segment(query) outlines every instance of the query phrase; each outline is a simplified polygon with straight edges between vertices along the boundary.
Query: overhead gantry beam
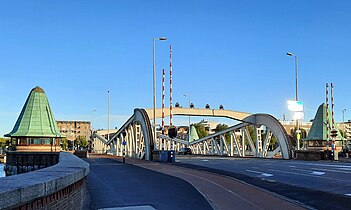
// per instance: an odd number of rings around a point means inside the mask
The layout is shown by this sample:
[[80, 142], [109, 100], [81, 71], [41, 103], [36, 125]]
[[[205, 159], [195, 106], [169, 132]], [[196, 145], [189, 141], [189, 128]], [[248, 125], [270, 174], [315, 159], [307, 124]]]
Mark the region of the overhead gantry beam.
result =
[[[229, 118], [235, 120], [241, 121], [245, 118], [251, 115], [250, 113], [234, 111], [230, 110], [212, 109], [208, 109], [188, 108], [174, 108], [172, 109], [172, 113], [173, 115], [194, 116], [201, 116], [218, 117], [222, 117]], [[162, 109], [160, 108], [156, 108], [156, 118], [161, 118], [162, 116]], [[153, 119], [153, 109], [145, 109], [150, 119]], [[165, 117], [170, 115], [170, 111], [169, 107], [164, 109], [164, 113]]]

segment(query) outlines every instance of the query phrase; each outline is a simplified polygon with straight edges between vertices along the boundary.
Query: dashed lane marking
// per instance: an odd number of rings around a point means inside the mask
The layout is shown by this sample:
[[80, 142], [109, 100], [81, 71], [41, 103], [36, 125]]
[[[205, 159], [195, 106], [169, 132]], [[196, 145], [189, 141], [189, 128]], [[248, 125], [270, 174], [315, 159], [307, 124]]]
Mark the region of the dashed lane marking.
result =
[[326, 172], [314, 171], [310, 174], [317, 175], [324, 175], [325, 173]]
[[318, 178], [330, 180], [340, 181], [347, 182], [351, 182], [351, 181], [348, 181], [344, 179], [340, 179], [328, 177], [322, 176], [318, 176], [310, 174], [306, 174], [293, 172], [284, 171], [280, 170], [270, 169], [268, 170], [280, 173], [292, 174], [297, 175], [306, 176]]
[[317, 168], [310, 168], [313, 170], [317, 170], [330, 172], [337, 173], [342, 173], [351, 174], [351, 171], [346, 170], [345, 172], [344, 169], [334, 170], [325, 169]]
[[274, 175], [272, 174], [267, 173], [256, 171], [250, 170], [246, 170], [247, 172], [256, 173], [266, 177], [270, 177]]

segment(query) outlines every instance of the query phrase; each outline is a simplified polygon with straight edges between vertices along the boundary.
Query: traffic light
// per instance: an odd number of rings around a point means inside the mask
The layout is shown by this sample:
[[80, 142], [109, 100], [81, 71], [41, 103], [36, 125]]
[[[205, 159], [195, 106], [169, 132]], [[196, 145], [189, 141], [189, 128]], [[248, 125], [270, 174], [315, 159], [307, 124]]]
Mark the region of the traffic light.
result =
[[175, 126], [170, 126], [168, 129], [168, 135], [170, 138], [174, 138], [177, 137], [177, 127]]
[[333, 138], [335, 138], [337, 135], [338, 131], [335, 129], [334, 129], [329, 132], [331, 132], [330, 136]]

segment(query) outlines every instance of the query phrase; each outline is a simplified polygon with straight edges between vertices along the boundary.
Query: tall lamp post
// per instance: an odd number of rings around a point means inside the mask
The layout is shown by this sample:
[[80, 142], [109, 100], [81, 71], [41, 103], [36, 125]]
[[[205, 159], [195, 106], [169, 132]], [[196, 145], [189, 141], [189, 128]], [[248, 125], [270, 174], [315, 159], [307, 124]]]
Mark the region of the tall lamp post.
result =
[[108, 91], [108, 134], [107, 139], [109, 142], [110, 138], [110, 91]]
[[165, 37], [160, 37], [158, 38], [153, 38], [153, 134], [154, 142], [156, 139], [156, 40], [164, 41], [168, 39]]
[[90, 128], [93, 133], [93, 113], [97, 111], [95, 109], [91, 111], [91, 115]]
[[[191, 108], [190, 105], [190, 100], [191, 102], [190, 97], [190, 95], [183, 94], [185, 95], [182, 96], [187, 97], [188, 97], [188, 102], [189, 108]], [[188, 121], [189, 129], [188, 133], [190, 136], [190, 114], [189, 117], [189, 123]]]
[[342, 115], [343, 119], [342, 117], [343, 123], [343, 136], [342, 134], [343, 138], [343, 143], [345, 146], [345, 122], [344, 117], [346, 110], [347, 109], [343, 109], [342, 111]]
[[93, 126], [93, 113], [97, 111], [95, 109], [91, 111], [91, 114], [90, 127], [91, 132], [89, 140], [89, 144], [88, 148], [90, 151], [91, 153], [92, 147], [93, 135], [94, 131]]
[[[291, 56], [295, 58], [295, 83], [296, 87], [295, 92], [296, 95], [295, 100], [298, 101], [298, 56], [290, 52], [285, 53], [289, 56]], [[299, 133], [300, 131], [298, 119], [296, 119], [297, 131], [297, 150], [301, 149], [300, 148], [299, 141], [300, 138], [299, 137], [300, 134]]]

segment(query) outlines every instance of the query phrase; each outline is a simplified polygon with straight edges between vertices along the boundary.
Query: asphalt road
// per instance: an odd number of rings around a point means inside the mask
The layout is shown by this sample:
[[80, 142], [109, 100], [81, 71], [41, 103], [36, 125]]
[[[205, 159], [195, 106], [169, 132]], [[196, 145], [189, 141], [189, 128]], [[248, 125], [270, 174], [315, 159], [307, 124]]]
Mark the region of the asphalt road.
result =
[[135, 159], [126, 159], [127, 162], [137, 166], [180, 178], [188, 182], [201, 192], [216, 210], [240, 210], [245, 209], [256, 210], [282, 210], [280, 209], [289, 210], [296, 210], [308, 208], [309, 207], [293, 200], [284, 198], [278, 195], [244, 183], [231, 177], [216, 173], [188, 168], [183, 167], [179, 167], [173, 164], [153, 162]]
[[106, 158], [90, 158], [85, 160], [90, 164], [90, 172], [87, 178], [87, 185], [90, 196], [90, 205], [86, 208], [95, 209], [120, 207], [137, 206], [149, 206], [160, 210], [165, 209], [169, 210], [176, 209], [212, 209], [211, 205], [207, 201], [193, 186], [184, 180], [129, 164], [124, 164], [115, 160]]
[[275, 192], [315, 207], [319, 209], [326, 207], [335, 207], [334, 203], [339, 205], [339, 209], [350, 208], [351, 202], [351, 163], [337, 163], [325, 161], [312, 162], [308, 161], [269, 159], [243, 158], [211, 157], [189, 156], [176, 156], [176, 163], [193, 168], [195, 164], [204, 170], [226, 174], [242, 180], [249, 183]]

